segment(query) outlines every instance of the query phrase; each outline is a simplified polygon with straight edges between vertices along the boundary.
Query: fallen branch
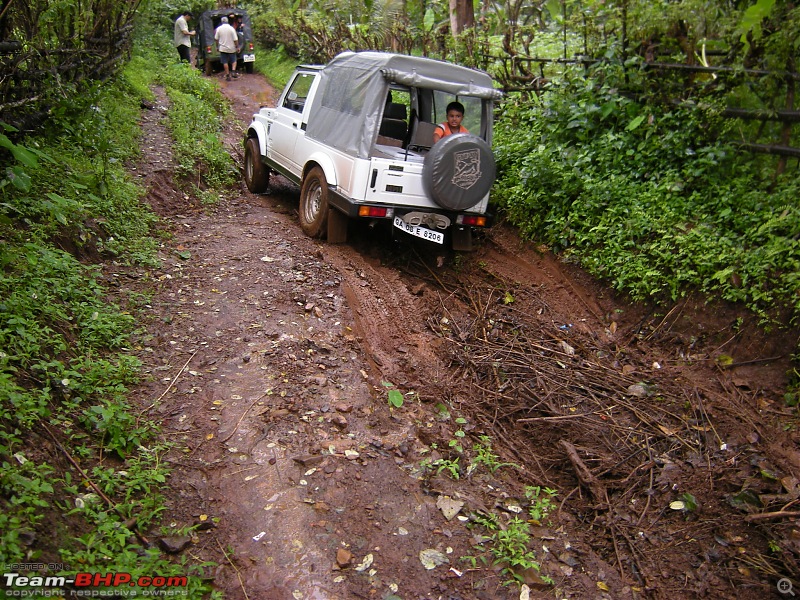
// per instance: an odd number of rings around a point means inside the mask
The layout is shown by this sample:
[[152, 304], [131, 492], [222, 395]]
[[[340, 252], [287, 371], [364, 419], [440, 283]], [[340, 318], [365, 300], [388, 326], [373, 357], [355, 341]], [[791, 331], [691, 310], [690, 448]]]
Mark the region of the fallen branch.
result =
[[759, 513], [745, 516], [744, 521], [748, 522], [773, 519], [792, 518], [800, 517], [800, 511], [774, 511], [776, 512]]
[[243, 579], [239, 570], [236, 566], [231, 560], [229, 555], [220, 543], [218, 539], [214, 538], [217, 544], [228, 562], [234, 570], [236, 572], [245, 600], [249, 600], [249, 596], [247, 594]]
[[148, 411], [157, 405], [163, 398], [172, 387], [177, 380], [197, 353], [199, 350], [195, 350], [189, 358], [184, 364], [169, 384], [161, 395], [146, 408], [141, 412], [143, 413]]
[[[57, 447], [64, 455], [67, 459], [91, 488], [97, 493], [99, 497], [105, 501], [109, 508], [122, 518], [126, 520], [126, 516], [121, 512], [113, 501], [98, 487], [58, 440], [46, 424], [40, 420], [40, 425], [48, 434]], [[149, 540], [134, 527], [133, 532], [145, 547], [151, 546]], [[135, 524], [135, 521], [131, 526], [132, 528]]]
[[594, 499], [599, 504], [608, 505], [608, 498], [606, 488], [585, 464], [579, 456], [575, 447], [569, 442], [565, 440], [560, 440], [560, 444], [565, 450], [572, 464], [581, 483], [588, 487]]
[[224, 438], [219, 442], [223, 443], [228, 441], [234, 434], [238, 429], [239, 426], [246, 415], [258, 401], [264, 398], [270, 391], [264, 393], [260, 396], [255, 399], [242, 414], [236, 424], [232, 431]]

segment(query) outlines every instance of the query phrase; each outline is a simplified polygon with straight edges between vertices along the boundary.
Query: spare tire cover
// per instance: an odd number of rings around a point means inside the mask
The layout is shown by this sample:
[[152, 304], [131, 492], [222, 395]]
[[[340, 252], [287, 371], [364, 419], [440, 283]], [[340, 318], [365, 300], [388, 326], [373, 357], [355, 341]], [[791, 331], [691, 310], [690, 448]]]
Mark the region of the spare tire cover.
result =
[[452, 210], [465, 210], [480, 202], [489, 191], [495, 179], [496, 171], [495, 161], [489, 144], [481, 138], [470, 134], [455, 134], [443, 138], [434, 145], [425, 157], [423, 168], [423, 185], [426, 193], [441, 207]]

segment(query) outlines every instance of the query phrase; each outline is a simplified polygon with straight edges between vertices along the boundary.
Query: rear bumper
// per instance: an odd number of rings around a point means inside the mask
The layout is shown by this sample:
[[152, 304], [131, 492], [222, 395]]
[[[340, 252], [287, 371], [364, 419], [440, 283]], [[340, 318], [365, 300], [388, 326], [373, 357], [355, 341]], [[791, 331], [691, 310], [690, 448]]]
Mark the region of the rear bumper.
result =
[[[483, 229], [491, 227], [494, 223], [494, 215], [488, 212], [484, 213], [472, 213], [465, 211], [457, 212], [432, 207], [428, 208], [376, 202], [356, 202], [342, 193], [334, 186], [329, 186], [329, 205], [349, 218], [382, 219], [389, 221], [396, 215], [401, 216], [411, 212], [426, 212], [444, 215], [450, 219], [452, 228], [463, 228], [464, 226], [458, 223], [458, 216], [480, 216], [485, 218], [486, 223], [483, 227], [467, 226], [477, 229]], [[273, 171], [280, 174], [297, 185], [301, 185], [301, 178], [269, 159], [264, 157], [265, 164]], [[385, 208], [391, 211], [386, 217], [361, 217], [358, 212], [362, 206]]]
[[[329, 204], [334, 208], [351, 218], [360, 218], [359, 209], [364, 206], [391, 209], [391, 214], [383, 218], [390, 220], [394, 216], [401, 216], [411, 212], [426, 212], [444, 215], [449, 218], [452, 223], [451, 227], [463, 227], [458, 222], [458, 216], [483, 216], [486, 220], [486, 224], [482, 228], [491, 227], [494, 223], [494, 215], [490, 213], [482, 213], [456, 212], [443, 209], [417, 207], [383, 203], [363, 202], [356, 203], [340, 193], [335, 188], [329, 187]], [[367, 219], [376, 217], [363, 217]]]

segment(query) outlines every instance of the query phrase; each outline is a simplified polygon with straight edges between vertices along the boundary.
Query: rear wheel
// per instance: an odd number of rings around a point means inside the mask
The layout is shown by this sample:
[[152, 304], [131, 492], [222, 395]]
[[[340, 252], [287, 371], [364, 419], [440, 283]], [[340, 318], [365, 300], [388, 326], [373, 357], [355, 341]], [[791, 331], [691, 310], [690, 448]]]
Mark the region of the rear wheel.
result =
[[313, 167], [305, 177], [302, 185], [299, 210], [301, 227], [306, 234], [313, 238], [322, 238], [326, 230], [329, 204], [328, 199], [329, 189], [324, 173], [320, 167]]
[[262, 161], [260, 151], [259, 143], [257, 138], [249, 138], [245, 145], [244, 176], [248, 190], [253, 193], [262, 193], [266, 191], [269, 183], [269, 171]]

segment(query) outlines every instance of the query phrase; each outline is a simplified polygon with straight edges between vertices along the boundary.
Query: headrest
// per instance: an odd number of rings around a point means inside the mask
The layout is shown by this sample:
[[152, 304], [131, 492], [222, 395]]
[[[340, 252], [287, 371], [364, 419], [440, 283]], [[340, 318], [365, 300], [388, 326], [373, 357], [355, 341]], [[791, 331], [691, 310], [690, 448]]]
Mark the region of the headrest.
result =
[[390, 119], [404, 120], [407, 118], [406, 107], [404, 104], [398, 103], [387, 103], [384, 113], [383, 118]]

